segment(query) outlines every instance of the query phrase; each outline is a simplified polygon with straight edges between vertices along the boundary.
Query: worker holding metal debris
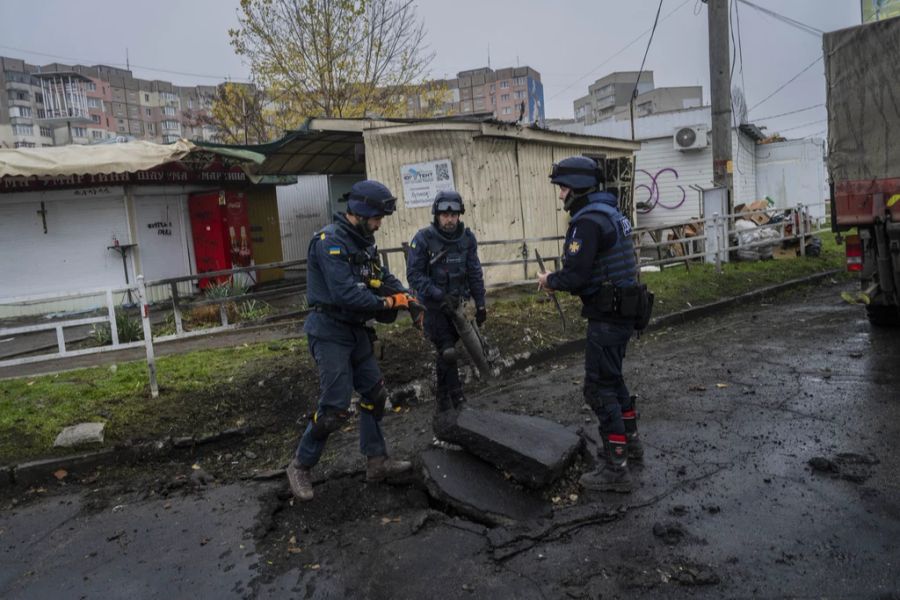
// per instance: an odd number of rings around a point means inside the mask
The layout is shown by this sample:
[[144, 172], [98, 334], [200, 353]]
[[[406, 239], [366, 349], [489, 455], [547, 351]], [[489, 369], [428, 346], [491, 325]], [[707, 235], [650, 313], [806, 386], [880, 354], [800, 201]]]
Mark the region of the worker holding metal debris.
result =
[[[380, 264], [374, 237], [384, 217], [394, 212], [397, 200], [383, 184], [371, 179], [355, 183], [347, 195], [347, 213], [335, 215], [335, 221], [315, 234], [309, 245], [307, 275], [307, 300], [311, 311], [304, 323], [310, 351], [319, 370], [320, 394], [318, 405], [300, 441], [294, 458], [286, 470], [292, 493], [300, 500], [312, 500], [313, 492], [310, 471], [319, 460], [329, 435], [347, 425], [352, 394], [355, 389], [360, 394], [359, 411], [360, 452], [367, 457], [367, 480], [376, 481], [410, 470], [411, 462], [390, 459], [380, 424], [388, 395], [373, 351], [374, 329], [366, 325], [368, 320], [393, 321], [399, 308], [410, 310], [420, 305], [399, 281]], [[383, 294], [384, 289], [392, 290], [390, 294]]]
[[418, 231], [410, 244], [407, 265], [407, 279], [427, 308], [424, 324], [426, 334], [436, 348], [436, 411], [441, 412], [459, 408], [465, 400], [457, 363], [456, 342], [461, 338], [454, 317], [462, 302], [472, 298], [476, 311], [476, 324], [481, 327], [487, 318], [483, 272], [478, 255], [475, 235], [459, 219], [465, 212], [465, 206], [459, 193], [450, 190], [437, 192], [432, 205], [433, 224]]
[[582, 315], [588, 319], [585, 370], [584, 399], [599, 418], [599, 427], [604, 449], [600, 468], [582, 477], [582, 486], [599, 491], [629, 492], [632, 488], [627, 468], [627, 458], [641, 460], [643, 451], [637, 429], [635, 405], [623, 378], [622, 365], [628, 342], [635, 330], [646, 327], [653, 296], [639, 283], [630, 222], [618, 209], [616, 196], [602, 189], [602, 174], [595, 160], [575, 155], [553, 165], [550, 177], [552, 183], [559, 186], [559, 198], [571, 216], [566, 236], [561, 270], [538, 275], [539, 289], [565, 291], [579, 296], [583, 302]]

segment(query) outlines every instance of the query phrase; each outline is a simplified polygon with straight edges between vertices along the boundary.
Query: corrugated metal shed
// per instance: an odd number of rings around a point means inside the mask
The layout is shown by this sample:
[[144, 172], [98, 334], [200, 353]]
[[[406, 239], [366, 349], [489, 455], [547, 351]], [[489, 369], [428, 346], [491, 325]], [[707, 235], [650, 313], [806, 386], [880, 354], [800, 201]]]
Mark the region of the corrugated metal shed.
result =
[[[405, 165], [444, 159], [451, 160], [455, 188], [464, 198], [467, 208], [463, 221], [473, 230], [480, 242], [564, 235], [567, 216], [561, 209], [556, 188], [549, 183], [548, 175], [551, 164], [568, 156], [584, 154], [609, 158], [628, 157], [639, 147], [635, 142], [522, 127], [506, 123], [452, 119], [417, 121], [392, 121], [325, 119], [311, 119], [301, 131], [293, 133], [263, 152], [269, 156], [257, 172], [268, 174], [303, 174], [307, 168], [323, 169], [319, 173], [360, 173], [357, 162], [364, 152], [366, 177], [384, 182], [400, 200], [397, 212], [386, 220], [378, 235], [380, 248], [398, 247], [411, 240], [416, 231], [433, 219], [427, 207], [410, 208], [405, 205], [401, 168]], [[505, 245], [482, 245], [480, 252], [483, 261], [522, 259], [523, 246], [521, 241]], [[489, 284], [523, 279], [527, 273], [522, 264], [490, 268], [486, 273]], [[528, 255], [532, 259], [535, 246], [549, 257], [557, 256], [561, 250], [556, 242], [528, 244]], [[333, 163], [329, 166], [310, 157], [326, 141]], [[405, 263], [400, 256], [391, 256], [390, 269], [405, 280]], [[536, 269], [532, 265], [527, 271], [530, 278]]]
[[[463, 220], [481, 242], [560, 236], [565, 233], [567, 218], [557, 198], [558, 191], [548, 180], [549, 166], [565, 157], [580, 154], [605, 155], [610, 158], [630, 155], [636, 143], [487, 124], [458, 124], [450, 126], [426, 125], [368, 130], [365, 134], [367, 172], [369, 177], [384, 182], [401, 200], [400, 207], [380, 233], [381, 247], [393, 247], [409, 241], [417, 230], [431, 222], [432, 216], [428, 207], [408, 208], [403, 205], [402, 165], [449, 158], [453, 166], [456, 188], [466, 201], [467, 209]], [[488, 284], [518, 280], [535, 275], [536, 266], [510, 265], [488, 268], [486, 274]], [[501, 245], [482, 245], [480, 253], [483, 262], [523, 258], [523, 244], [519, 242]], [[528, 257], [533, 258], [533, 249], [537, 248], [547, 257], [558, 256], [561, 250], [557, 242], [528, 243]], [[391, 268], [398, 273], [405, 273], [405, 263], [391, 262]]]

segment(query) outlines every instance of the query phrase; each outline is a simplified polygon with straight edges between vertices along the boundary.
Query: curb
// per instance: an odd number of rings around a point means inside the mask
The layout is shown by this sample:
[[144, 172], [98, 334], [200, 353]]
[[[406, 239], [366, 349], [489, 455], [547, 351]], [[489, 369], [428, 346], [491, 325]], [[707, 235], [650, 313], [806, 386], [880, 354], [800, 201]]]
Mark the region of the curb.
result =
[[[0, 466], [0, 488], [24, 485], [34, 485], [49, 479], [55, 471], [63, 469], [70, 473], [94, 469], [98, 467], [162, 457], [184, 450], [246, 437], [256, 432], [250, 427], [240, 427], [202, 436], [170, 438], [150, 442], [122, 444], [112, 448], [72, 455], [26, 462], [16, 465]], [[817, 282], [841, 272], [841, 269], [835, 269], [770, 286], [700, 306], [679, 311], [653, 318], [645, 331], [653, 331], [667, 326], [682, 324], [714, 314], [725, 309], [792, 288]], [[585, 340], [580, 338], [536, 351], [527, 356], [513, 362], [507, 369], [520, 369], [583, 350], [585, 346]]]
[[184, 450], [243, 438], [255, 433], [254, 428], [248, 427], [226, 429], [217, 433], [191, 437], [167, 438], [155, 441], [136, 443], [127, 442], [110, 448], [59, 457], [38, 460], [0, 467], [0, 488], [21, 486], [28, 487], [48, 481], [60, 468], [68, 473], [77, 473], [91, 471], [99, 467], [165, 457]]
[[[652, 318], [644, 333], [660, 329], [667, 326], [682, 324], [711, 315], [728, 308], [736, 306], [796, 287], [818, 282], [841, 272], [841, 268], [823, 272], [784, 282], [700, 306], [682, 310]], [[586, 339], [581, 338], [574, 340], [570, 340], [548, 348], [544, 348], [531, 353], [528, 357], [514, 363], [511, 367], [518, 368], [532, 366], [552, 359], [562, 355], [574, 353], [584, 350], [586, 343]]]

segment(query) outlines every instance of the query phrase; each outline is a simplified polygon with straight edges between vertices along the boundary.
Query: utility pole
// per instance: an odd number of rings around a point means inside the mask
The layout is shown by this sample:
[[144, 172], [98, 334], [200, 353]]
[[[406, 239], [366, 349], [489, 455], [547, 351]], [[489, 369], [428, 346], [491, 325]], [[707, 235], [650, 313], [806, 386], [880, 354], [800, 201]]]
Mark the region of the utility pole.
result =
[[728, 188], [728, 213], [733, 207], [733, 173], [731, 136], [732, 112], [729, 55], [729, 0], [705, 0], [708, 10], [709, 63], [712, 127], [712, 143], [714, 186]]

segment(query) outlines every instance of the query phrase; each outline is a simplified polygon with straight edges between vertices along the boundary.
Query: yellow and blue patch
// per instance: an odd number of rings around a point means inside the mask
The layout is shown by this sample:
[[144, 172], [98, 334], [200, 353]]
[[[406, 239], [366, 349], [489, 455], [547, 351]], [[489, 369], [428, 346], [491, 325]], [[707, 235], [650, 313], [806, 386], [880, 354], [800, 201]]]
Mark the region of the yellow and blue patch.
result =
[[329, 255], [340, 255], [341, 253], [341, 247], [339, 246], [329, 246], [328, 251]]
[[566, 250], [569, 255], [576, 255], [581, 249], [582, 245], [582, 241], [579, 239], [573, 239], [567, 244]]

